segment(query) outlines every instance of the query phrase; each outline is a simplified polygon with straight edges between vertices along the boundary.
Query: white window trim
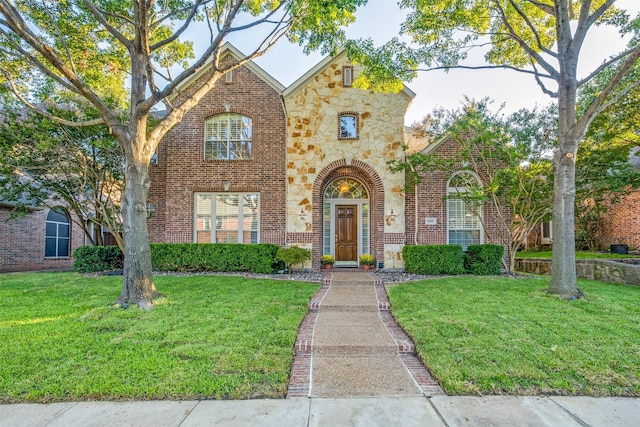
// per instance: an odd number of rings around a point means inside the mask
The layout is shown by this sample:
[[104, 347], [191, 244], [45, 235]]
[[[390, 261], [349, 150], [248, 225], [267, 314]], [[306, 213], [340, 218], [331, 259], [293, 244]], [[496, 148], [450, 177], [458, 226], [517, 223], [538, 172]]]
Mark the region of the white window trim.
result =
[[[230, 161], [253, 160], [253, 119], [250, 117], [243, 114], [230, 112], [224, 112], [207, 117], [204, 121], [203, 150], [203, 157], [205, 161]], [[231, 140], [228, 136], [226, 142], [227, 152], [225, 158], [215, 158], [207, 159], [207, 143], [213, 143], [216, 141], [211, 141], [207, 139], [207, 130], [208, 123], [216, 118], [222, 116], [226, 117], [227, 121], [227, 127], [230, 128], [232, 123], [230, 121], [232, 116], [239, 116], [244, 119], [244, 118], [248, 119], [251, 127], [251, 138], [247, 140]], [[231, 159], [230, 143], [231, 141], [236, 142], [248, 142], [250, 147], [249, 152], [249, 156], [246, 158], [239, 158]]]
[[[551, 220], [550, 221], [543, 221], [540, 225], [540, 238], [541, 244], [547, 245], [552, 244], [553, 240], [553, 224]], [[548, 227], [549, 231], [549, 235], [547, 236], [544, 235], [544, 223], [546, 222], [550, 225]]]
[[[481, 181], [479, 177], [475, 172], [468, 170], [462, 170], [454, 173], [447, 182], [447, 197], [451, 194], [456, 194], [468, 191], [465, 187], [451, 187], [450, 184], [452, 179], [457, 175], [464, 174], [468, 174], [472, 176], [480, 183]], [[484, 217], [484, 209], [481, 205], [478, 211], [479, 223], [479, 228], [477, 229], [479, 232], [479, 244], [484, 244], [484, 230], [482, 218]], [[447, 198], [446, 203], [446, 238], [447, 244], [450, 244], [450, 223], [450, 219], [449, 198]], [[452, 229], [455, 231], [459, 231], [461, 229]]]
[[[198, 217], [197, 204], [198, 196], [203, 195], [208, 195], [212, 196], [209, 210], [210, 214], [210, 230], [211, 234], [210, 243], [216, 243], [216, 233], [215, 208], [216, 197], [222, 195], [237, 195], [239, 199], [246, 195], [257, 195], [257, 219], [258, 227], [256, 231], [257, 238], [256, 243], [257, 244], [261, 242], [260, 229], [260, 192], [228, 192], [198, 192], [194, 194], [193, 223], [193, 239], [194, 243], [198, 243]], [[250, 242], [243, 242], [239, 241], [244, 235], [244, 220], [238, 220], [238, 243], [253, 244]], [[240, 204], [238, 208], [238, 214], [244, 219], [244, 205]]]

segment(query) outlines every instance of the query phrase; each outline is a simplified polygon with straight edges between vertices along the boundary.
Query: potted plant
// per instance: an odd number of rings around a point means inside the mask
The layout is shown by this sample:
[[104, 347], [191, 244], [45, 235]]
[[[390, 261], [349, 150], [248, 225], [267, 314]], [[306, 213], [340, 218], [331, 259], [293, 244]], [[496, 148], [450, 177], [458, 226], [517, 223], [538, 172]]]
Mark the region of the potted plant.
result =
[[326, 254], [322, 256], [320, 261], [326, 270], [327, 269], [331, 269], [335, 261], [335, 259], [332, 255]]
[[366, 270], [367, 270], [371, 268], [371, 266], [375, 264], [375, 260], [372, 255], [368, 254], [364, 254], [360, 256], [359, 261], [360, 265]]

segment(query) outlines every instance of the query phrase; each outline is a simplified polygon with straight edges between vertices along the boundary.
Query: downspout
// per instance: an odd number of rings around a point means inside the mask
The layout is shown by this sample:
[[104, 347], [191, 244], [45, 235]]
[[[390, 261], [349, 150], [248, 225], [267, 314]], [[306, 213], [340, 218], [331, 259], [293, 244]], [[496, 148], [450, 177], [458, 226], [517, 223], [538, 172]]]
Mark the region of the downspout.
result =
[[[414, 185], [414, 196], [415, 202], [414, 200], [415, 205], [414, 212], [414, 245], [418, 245], [418, 233], [419, 219], [418, 210], [419, 206], [418, 199], [419, 195], [418, 188], [418, 184]], [[411, 164], [410, 167], [413, 173], [415, 173], [415, 169]]]

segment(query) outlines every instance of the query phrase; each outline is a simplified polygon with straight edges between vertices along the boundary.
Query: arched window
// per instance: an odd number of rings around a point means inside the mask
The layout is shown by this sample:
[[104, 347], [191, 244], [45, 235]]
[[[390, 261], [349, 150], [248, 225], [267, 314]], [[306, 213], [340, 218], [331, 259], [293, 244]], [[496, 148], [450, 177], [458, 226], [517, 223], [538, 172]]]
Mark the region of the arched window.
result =
[[251, 159], [252, 155], [252, 120], [248, 117], [239, 114], [231, 113], [224, 113], [210, 117], [205, 121], [204, 150], [204, 156], [205, 160], [242, 160]]
[[50, 210], [47, 217], [46, 224], [45, 249], [45, 257], [49, 257], [53, 258], [60, 257], [69, 257], [70, 251], [70, 222], [66, 213], [63, 209], [58, 207]]
[[339, 178], [330, 183], [325, 190], [325, 199], [368, 199], [367, 189], [359, 182], [350, 178]]
[[483, 240], [482, 224], [481, 220], [482, 210], [480, 206], [475, 207], [471, 206], [460, 197], [461, 194], [469, 191], [473, 187], [479, 185], [480, 181], [478, 177], [473, 173], [468, 171], [460, 171], [453, 174], [448, 183], [447, 194], [447, 240], [449, 244], [457, 244], [461, 245], [464, 251], [470, 244], [481, 244]]

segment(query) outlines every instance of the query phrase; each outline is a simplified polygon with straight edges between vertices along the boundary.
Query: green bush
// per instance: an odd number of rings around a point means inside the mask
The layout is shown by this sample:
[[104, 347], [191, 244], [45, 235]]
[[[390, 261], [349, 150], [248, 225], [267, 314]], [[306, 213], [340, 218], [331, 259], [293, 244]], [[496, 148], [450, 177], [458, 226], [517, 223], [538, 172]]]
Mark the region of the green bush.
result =
[[481, 245], [470, 245], [467, 247], [467, 251], [469, 259], [467, 268], [470, 273], [477, 275], [497, 275], [501, 274], [502, 260], [504, 252], [504, 246], [493, 244], [483, 244]]
[[[182, 244], [151, 244], [151, 257], [153, 269], [159, 271], [200, 271], [233, 272], [272, 273], [277, 265], [276, 256], [279, 246], [271, 244], [246, 245], [242, 244], [207, 244], [186, 243]], [[107, 271], [123, 268], [123, 255], [117, 246], [104, 247], [94, 246], [86, 246], [77, 249], [74, 253], [74, 269], [80, 273]]]
[[278, 248], [276, 256], [276, 260], [285, 262], [288, 266], [293, 265], [300, 264], [307, 260], [311, 259], [311, 255], [309, 251], [305, 249], [301, 248], [297, 246], [293, 246], [289, 248]]
[[213, 244], [198, 244], [194, 243], [176, 244], [151, 244], [152, 269], [162, 271], [200, 271], [233, 272], [242, 271], [256, 273], [272, 273], [277, 265], [276, 256], [279, 246], [271, 244], [229, 244], [225, 243]]
[[462, 249], [461, 245], [425, 245], [411, 246], [407, 245], [403, 247], [403, 257], [406, 271], [413, 274], [418, 274], [435, 275], [446, 274], [453, 275], [465, 273]]
[[123, 266], [123, 254], [118, 246], [84, 246], [78, 248], [73, 252], [74, 266], [74, 270], [81, 273], [86, 273], [106, 271], [121, 269]]

